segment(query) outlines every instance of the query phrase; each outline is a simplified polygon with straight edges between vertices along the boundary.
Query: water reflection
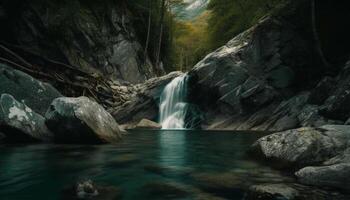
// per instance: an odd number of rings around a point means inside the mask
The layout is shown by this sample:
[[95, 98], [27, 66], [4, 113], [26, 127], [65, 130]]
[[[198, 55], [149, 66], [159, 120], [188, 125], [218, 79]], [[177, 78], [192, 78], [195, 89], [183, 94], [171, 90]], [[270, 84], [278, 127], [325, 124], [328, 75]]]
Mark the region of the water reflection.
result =
[[159, 135], [159, 144], [160, 150], [159, 148], [160, 156], [160, 164], [163, 166], [180, 166], [184, 167], [186, 164], [186, 134], [187, 134], [185, 130], [168, 130], [166, 131], [162, 131]]

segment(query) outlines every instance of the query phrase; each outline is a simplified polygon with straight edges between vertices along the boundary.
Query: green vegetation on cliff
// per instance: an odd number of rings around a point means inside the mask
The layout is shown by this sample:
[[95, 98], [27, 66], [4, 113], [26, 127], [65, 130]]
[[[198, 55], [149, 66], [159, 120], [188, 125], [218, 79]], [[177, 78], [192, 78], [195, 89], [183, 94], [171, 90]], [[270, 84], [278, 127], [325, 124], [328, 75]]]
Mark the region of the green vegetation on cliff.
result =
[[[170, 54], [175, 68], [179, 70], [186, 71], [190, 69], [208, 53], [225, 44], [231, 39], [240, 33], [257, 23], [260, 18], [270, 13], [275, 9], [277, 5], [281, 4], [285, 0], [210, 0], [207, 7], [208, 9], [194, 19], [182, 20], [181, 15], [179, 20], [172, 24], [174, 32], [172, 43], [173, 49]], [[175, 3], [180, 7], [185, 3], [182, 1], [176, 1]], [[177, 9], [175, 13], [183, 14], [184, 11], [180, 12]]]

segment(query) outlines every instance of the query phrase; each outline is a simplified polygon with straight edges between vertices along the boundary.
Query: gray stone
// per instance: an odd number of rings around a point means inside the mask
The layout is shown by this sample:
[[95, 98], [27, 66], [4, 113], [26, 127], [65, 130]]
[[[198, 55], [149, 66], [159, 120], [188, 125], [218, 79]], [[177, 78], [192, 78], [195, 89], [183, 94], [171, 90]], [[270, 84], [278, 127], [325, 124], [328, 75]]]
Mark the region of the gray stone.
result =
[[249, 188], [248, 195], [246, 199], [249, 200], [257, 200], [255, 199], [264, 200], [292, 200], [297, 198], [299, 194], [299, 192], [295, 189], [287, 185], [281, 184], [263, 184], [259, 185], [254, 185]]
[[310, 167], [306, 167], [296, 172], [295, 174], [300, 182], [304, 184], [312, 185], [317, 186], [324, 186], [336, 188], [340, 189], [349, 190], [350, 188], [350, 163], [340, 163], [342, 164], [337, 164], [328, 166]]
[[95, 102], [90, 100], [86, 97], [72, 98], [62, 97], [54, 100], [51, 105], [45, 116], [46, 118], [46, 123], [49, 129], [53, 131], [56, 143], [97, 143], [116, 142], [120, 140], [121, 132], [118, 125], [110, 114], [100, 105]]
[[35, 111], [43, 116], [50, 105], [53, 99], [63, 96], [54, 88], [48, 84], [35, 79], [32, 77], [20, 71], [14, 69], [6, 65], [0, 63], [0, 94], [6, 93], [11, 95], [17, 100], [25, 104]]
[[252, 152], [257, 156], [259, 156], [266, 160], [275, 161], [270, 164], [274, 164], [276, 167], [289, 168], [299, 168], [311, 165], [319, 164], [335, 156], [344, 150], [350, 137], [350, 127], [341, 125], [335, 126], [326, 125], [319, 128], [303, 128], [285, 131], [266, 136], [258, 140], [252, 147]]
[[[300, 69], [310, 69], [312, 65], [312, 55], [309, 50], [314, 48], [308, 42], [299, 32], [301, 24], [290, 26], [290, 21], [294, 20], [294, 15], [283, 17], [267, 16], [254, 26], [235, 37], [225, 45], [208, 55], [196, 65], [189, 73], [190, 99], [192, 103], [200, 105], [201, 110], [206, 110], [207, 114], [206, 127], [214, 127], [219, 129], [254, 130], [261, 130], [278, 131], [296, 127], [300, 125], [296, 118], [298, 113], [306, 103], [305, 95], [302, 91], [295, 92], [294, 87], [303, 82], [306, 76]], [[222, 124], [215, 119], [223, 116], [229, 116]], [[295, 3], [291, 9], [300, 9], [299, 4]], [[287, 13], [278, 13], [284, 16]]]
[[297, 117], [293, 116], [285, 116], [280, 119], [274, 124], [274, 128], [273, 129], [277, 131], [283, 131], [285, 130], [297, 128], [299, 125], [299, 121]]
[[[339, 154], [332, 158], [324, 162], [323, 165], [331, 165], [345, 163], [350, 163], [350, 147], [348, 147], [345, 151], [340, 154]], [[349, 144], [348, 146], [350, 146]]]
[[136, 126], [135, 128], [140, 129], [161, 129], [162, 127], [161, 125], [157, 123], [147, 119], [142, 119]]
[[63, 4], [52, 2], [21, 2], [21, 9], [17, 9], [16, 18], [11, 18], [11, 23], [6, 21], [9, 25], [9, 32], [15, 32], [14, 38], [11, 39], [29, 51], [36, 52], [42, 56], [58, 61], [72, 65], [86, 72], [96, 74], [104, 78], [127, 81], [133, 83], [139, 83], [157, 75], [156, 71], [159, 73], [164, 73], [164, 71], [153, 66], [150, 61], [148, 55], [144, 55], [144, 50], [138, 41], [133, 25], [133, 17], [130, 11], [119, 1], [110, 1], [102, 3], [73, 0]]
[[5, 143], [10, 143], [36, 142], [51, 141], [53, 136], [46, 126], [44, 117], [38, 114], [26, 105], [17, 101], [14, 97], [8, 94], [2, 94], [0, 98], [0, 126], [1, 134]]

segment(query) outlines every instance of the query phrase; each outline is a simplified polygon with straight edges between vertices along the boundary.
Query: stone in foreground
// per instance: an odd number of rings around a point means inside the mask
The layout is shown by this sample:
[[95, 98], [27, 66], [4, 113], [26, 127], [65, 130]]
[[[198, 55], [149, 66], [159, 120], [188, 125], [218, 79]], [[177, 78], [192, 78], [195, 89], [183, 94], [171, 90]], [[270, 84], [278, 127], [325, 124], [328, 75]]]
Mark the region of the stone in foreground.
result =
[[161, 125], [157, 123], [147, 119], [142, 119], [136, 126], [137, 129], [161, 129], [162, 127]]
[[264, 200], [277, 200], [275, 199], [291, 200], [295, 199], [299, 195], [298, 191], [293, 188], [283, 184], [262, 184], [260, 185], [254, 185], [249, 188], [248, 197], [247, 195], [247, 200], [257, 200], [255, 199]]
[[302, 128], [285, 131], [266, 136], [258, 140], [252, 147], [252, 152], [257, 156], [261, 157], [265, 160], [272, 161], [277, 167], [286, 168], [294, 168], [292, 167], [300, 168], [311, 165], [319, 164], [341, 153], [345, 149], [350, 136], [350, 126], [338, 125], [327, 125], [319, 128]]
[[318, 186], [325, 186], [330, 187], [347, 190], [350, 190], [350, 163], [341, 163], [339, 164], [332, 165], [328, 166], [312, 167], [306, 167], [296, 172], [295, 174], [300, 182], [304, 184]]
[[27, 143], [34, 142], [49, 141], [52, 139], [52, 135], [46, 126], [44, 117], [43, 117], [35, 112], [30, 108], [24, 104], [19, 102], [12, 96], [8, 94], [2, 94], [0, 98], [0, 129], [3, 136], [4, 142], [9, 143]]
[[114, 119], [102, 106], [86, 97], [72, 98], [62, 97], [54, 100], [46, 114], [46, 123], [50, 130], [52, 130], [54, 134], [55, 142], [60, 143], [71, 143], [86, 144], [84, 143], [93, 144], [117, 142], [121, 137], [121, 131], [118, 125]]

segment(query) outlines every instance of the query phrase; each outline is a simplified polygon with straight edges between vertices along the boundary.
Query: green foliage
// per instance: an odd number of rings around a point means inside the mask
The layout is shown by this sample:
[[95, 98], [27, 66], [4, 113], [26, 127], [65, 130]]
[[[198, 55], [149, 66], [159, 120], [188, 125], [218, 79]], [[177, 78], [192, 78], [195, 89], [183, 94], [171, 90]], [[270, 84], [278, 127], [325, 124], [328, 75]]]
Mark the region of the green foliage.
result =
[[223, 45], [235, 36], [255, 24], [262, 17], [272, 12], [276, 6], [284, 0], [211, 0], [208, 6], [208, 10], [210, 10], [211, 14], [208, 22], [210, 28], [208, 29], [209, 39], [209, 48], [213, 49]]
[[173, 57], [174, 57], [176, 61], [174, 64], [177, 70], [185, 71], [189, 70], [210, 51], [207, 46], [207, 35], [208, 37], [207, 28], [207, 19], [210, 13], [206, 12], [192, 21], [178, 21], [175, 26], [174, 45]]

